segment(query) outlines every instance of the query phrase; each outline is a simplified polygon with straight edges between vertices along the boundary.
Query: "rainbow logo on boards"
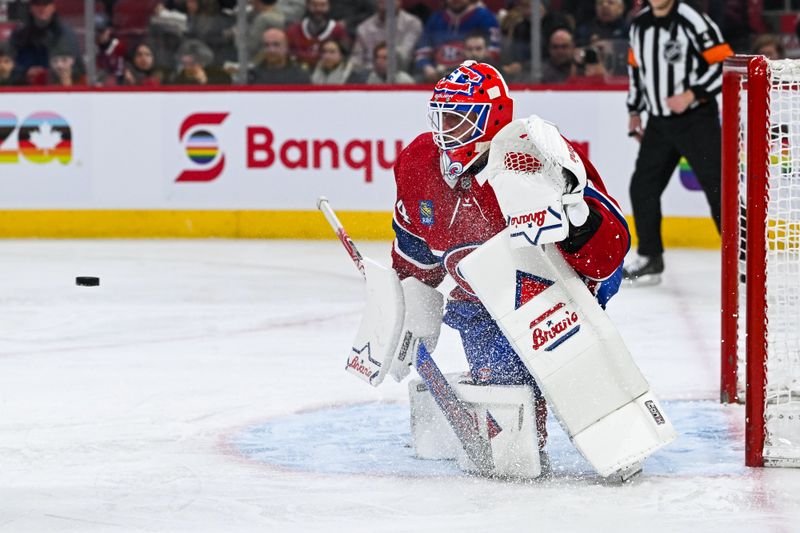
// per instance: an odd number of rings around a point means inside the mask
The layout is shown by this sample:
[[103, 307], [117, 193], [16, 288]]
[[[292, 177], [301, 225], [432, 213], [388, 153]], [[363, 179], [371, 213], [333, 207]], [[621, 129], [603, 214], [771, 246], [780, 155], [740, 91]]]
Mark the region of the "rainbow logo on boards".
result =
[[[14, 113], [0, 112], [0, 164], [11, 164], [18, 163], [20, 154], [28, 161], [37, 164], [45, 164], [56, 160], [63, 164], [69, 164], [72, 159], [72, 136], [71, 127], [65, 119], [56, 113], [45, 111], [40, 111], [32, 114], [20, 123]], [[17, 147], [13, 149], [13, 141], [9, 141], [16, 130]]]
[[17, 120], [16, 116], [10, 113], [0, 112], [0, 164], [16, 163], [19, 159], [18, 151], [16, 150], [3, 149], [3, 142], [10, 137], [17, 127]]
[[175, 180], [177, 182], [206, 182], [215, 180], [223, 171], [225, 164], [225, 156], [216, 137], [209, 131], [209, 127], [220, 126], [228, 116], [228, 113], [195, 113], [185, 118], [181, 123], [178, 134], [178, 139], [184, 146], [188, 158], [195, 167], [183, 170]]
[[694, 191], [703, 190], [692, 168], [689, 164], [685, 157], [681, 157], [678, 165], [680, 181], [686, 189]]
[[200, 130], [191, 134], [188, 138], [186, 144], [186, 152], [190, 160], [195, 163], [201, 165], [207, 164], [214, 160], [220, 152], [219, 144], [213, 134], [206, 130]]
[[48, 112], [37, 112], [28, 117], [20, 127], [18, 135], [19, 151], [26, 159], [34, 163], [43, 164], [56, 159], [63, 164], [69, 163], [72, 157], [71, 129], [65, 119], [54, 113]]
[[775, 166], [780, 166], [780, 172], [785, 174], [792, 173], [792, 153], [788, 125], [783, 124], [776, 127], [771, 127], [770, 144], [770, 153], [769, 157], [770, 165]]

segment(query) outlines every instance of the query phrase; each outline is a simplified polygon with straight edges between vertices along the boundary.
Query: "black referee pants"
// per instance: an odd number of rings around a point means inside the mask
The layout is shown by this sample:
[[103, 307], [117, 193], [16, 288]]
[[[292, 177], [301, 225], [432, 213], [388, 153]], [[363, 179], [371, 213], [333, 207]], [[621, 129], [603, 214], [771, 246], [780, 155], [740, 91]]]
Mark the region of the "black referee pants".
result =
[[681, 157], [686, 157], [694, 172], [706, 196], [715, 223], [719, 232], [720, 222], [721, 130], [716, 102], [712, 101], [693, 110], [671, 117], [649, 117], [641, 143], [630, 185], [630, 193], [638, 242], [638, 254], [648, 256], [663, 254], [661, 230], [662, 215], [660, 198]]

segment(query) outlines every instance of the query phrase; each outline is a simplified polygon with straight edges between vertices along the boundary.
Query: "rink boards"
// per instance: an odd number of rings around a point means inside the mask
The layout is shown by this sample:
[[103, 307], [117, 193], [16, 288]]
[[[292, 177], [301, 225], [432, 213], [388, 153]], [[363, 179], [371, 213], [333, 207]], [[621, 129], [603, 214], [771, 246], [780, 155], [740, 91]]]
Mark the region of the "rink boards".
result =
[[[247, 88], [243, 90], [70, 92], [4, 92], [0, 113], [0, 237], [207, 237], [326, 238], [331, 235], [322, 217], [314, 209], [317, 196], [326, 194], [355, 238], [391, 239], [390, 213], [395, 195], [391, 168], [401, 148], [424, 130], [428, 90], [270, 90]], [[626, 213], [631, 213], [627, 189], [639, 145], [628, 137], [624, 90], [516, 90], [515, 116], [536, 113], [560, 126], [562, 133], [578, 143], [588, 154]], [[665, 238], [670, 245], [716, 247], [718, 242], [703, 195], [698, 191], [690, 169], [682, 167], [663, 196]]]

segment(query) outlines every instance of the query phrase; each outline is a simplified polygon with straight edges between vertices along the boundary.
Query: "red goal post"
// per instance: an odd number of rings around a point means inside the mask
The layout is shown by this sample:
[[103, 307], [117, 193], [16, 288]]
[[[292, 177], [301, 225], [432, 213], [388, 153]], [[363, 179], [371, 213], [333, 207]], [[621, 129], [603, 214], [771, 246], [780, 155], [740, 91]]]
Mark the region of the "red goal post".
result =
[[770, 61], [761, 56], [738, 56], [726, 60], [723, 73], [722, 172], [721, 401], [726, 402], [744, 402], [746, 406], [745, 462], [749, 466], [800, 466], [800, 60]]

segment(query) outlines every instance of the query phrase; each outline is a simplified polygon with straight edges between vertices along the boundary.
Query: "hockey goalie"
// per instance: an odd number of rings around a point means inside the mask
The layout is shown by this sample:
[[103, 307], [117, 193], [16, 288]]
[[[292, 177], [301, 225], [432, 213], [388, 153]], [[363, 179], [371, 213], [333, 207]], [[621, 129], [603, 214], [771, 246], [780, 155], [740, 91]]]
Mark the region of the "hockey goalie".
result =
[[[397, 196], [394, 206], [392, 264], [391, 269], [366, 260], [367, 308], [348, 363], [348, 370], [377, 386], [387, 374], [401, 381], [414, 366], [421, 379], [409, 381], [414, 452], [421, 458], [456, 458], [465, 470], [490, 475], [530, 478], [540, 476], [547, 439], [546, 423], [548, 408], [592, 467], [602, 476], [625, 479], [641, 470], [643, 460], [675, 437], [675, 431], [603, 309], [620, 285], [622, 262], [631, 242], [625, 219], [589, 160], [551, 124], [534, 115], [513, 120], [513, 102], [502, 76], [489, 64], [466, 62], [436, 84], [429, 106], [430, 131], [420, 135], [402, 151], [395, 165]], [[459, 332], [470, 372], [443, 377], [432, 357], [442, 322]], [[446, 302], [437, 288], [448, 274], [457, 283]]]

